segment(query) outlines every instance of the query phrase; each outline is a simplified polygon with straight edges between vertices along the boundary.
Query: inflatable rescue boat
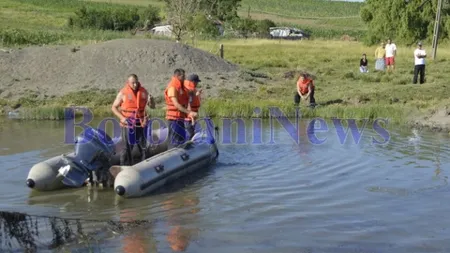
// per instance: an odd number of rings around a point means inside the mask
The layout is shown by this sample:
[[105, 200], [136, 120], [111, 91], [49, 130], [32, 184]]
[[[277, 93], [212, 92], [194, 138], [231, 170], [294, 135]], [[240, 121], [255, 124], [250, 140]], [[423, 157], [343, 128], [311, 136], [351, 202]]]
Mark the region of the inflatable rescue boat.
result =
[[[168, 150], [168, 128], [162, 128], [151, 131], [151, 135], [147, 134], [148, 138], [145, 149], [147, 159], [132, 166], [120, 166], [120, 151], [124, 144], [120, 138], [113, 140], [103, 130], [88, 128], [75, 139], [74, 152], [54, 157], [36, 164], [30, 170], [26, 182], [28, 187], [38, 191], [48, 191], [66, 188], [78, 188], [89, 184], [97, 184], [105, 186], [114, 186], [115, 191], [119, 196], [128, 197], [134, 197], [141, 196], [177, 178], [204, 166], [208, 166], [218, 158], [218, 152], [213, 131], [210, 124], [205, 130], [195, 133], [191, 140], [175, 148]], [[132, 153], [135, 161], [140, 161], [141, 157], [136, 145]]]

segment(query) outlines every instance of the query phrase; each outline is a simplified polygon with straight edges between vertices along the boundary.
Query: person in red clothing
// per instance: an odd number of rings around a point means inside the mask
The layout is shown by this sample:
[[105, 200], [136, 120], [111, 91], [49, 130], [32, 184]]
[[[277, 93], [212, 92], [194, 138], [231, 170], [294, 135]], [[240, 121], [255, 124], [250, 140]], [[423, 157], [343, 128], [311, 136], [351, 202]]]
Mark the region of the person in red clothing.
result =
[[315, 90], [314, 82], [307, 73], [303, 72], [300, 76], [297, 82], [297, 91], [294, 98], [295, 105], [299, 105], [301, 99], [305, 100], [305, 101], [309, 99], [310, 106], [315, 106], [314, 90]]
[[[197, 74], [192, 74], [188, 76], [188, 77], [185, 81], [185, 86], [188, 91], [189, 97], [189, 102], [188, 109], [194, 112], [198, 113], [200, 106], [201, 103], [200, 96], [202, 92], [202, 89], [197, 89], [198, 82], [202, 82]], [[196, 120], [195, 118], [186, 117], [186, 129], [190, 136], [191, 140], [195, 132], [195, 128]]]

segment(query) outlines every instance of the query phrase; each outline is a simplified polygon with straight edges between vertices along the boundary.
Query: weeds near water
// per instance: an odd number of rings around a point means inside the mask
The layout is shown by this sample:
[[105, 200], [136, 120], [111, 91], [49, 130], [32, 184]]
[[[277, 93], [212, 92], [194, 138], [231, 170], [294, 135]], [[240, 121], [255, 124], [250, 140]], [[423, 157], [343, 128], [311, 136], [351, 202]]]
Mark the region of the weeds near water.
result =
[[74, 244], [79, 246], [83, 245], [91, 250], [102, 240], [106, 238], [105, 234], [111, 233], [121, 234], [125, 233], [131, 229], [151, 224], [151, 221], [141, 220], [137, 220], [125, 222], [112, 221], [92, 220], [85, 222], [79, 219], [69, 219], [47, 216], [39, 216], [24, 214], [26, 213], [0, 211], [0, 249], [7, 250], [21, 249], [26, 252], [36, 252], [46, 249], [55, 249], [64, 250], [65, 247]]
[[[237, 101], [218, 99], [208, 99], [202, 106], [199, 113], [200, 117], [225, 118], [261, 118], [266, 119], [272, 117], [284, 117], [293, 118], [297, 117], [308, 118], [313, 118], [318, 117], [327, 119], [332, 118], [356, 118], [374, 120], [378, 118], [389, 118], [393, 122], [400, 122], [405, 118], [405, 114], [408, 110], [402, 106], [392, 105], [375, 105], [371, 104], [356, 106], [336, 105], [320, 106], [316, 108], [310, 108], [304, 105], [297, 107], [291, 103], [282, 101], [266, 102], [257, 100], [253, 101]], [[20, 108], [18, 118], [22, 119], [43, 120], [61, 120], [73, 117], [66, 113], [67, 106], [43, 106], [41, 107], [30, 107]], [[115, 117], [111, 110], [111, 106], [103, 106], [87, 107], [94, 118], [103, 117]], [[150, 117], [165, 118], [165, 108], [158, 108], [156, 109], [146, 109]], [[82, 110], [75, 109], [75, 118], [85, 117], [87, 116], [82, 114]]]

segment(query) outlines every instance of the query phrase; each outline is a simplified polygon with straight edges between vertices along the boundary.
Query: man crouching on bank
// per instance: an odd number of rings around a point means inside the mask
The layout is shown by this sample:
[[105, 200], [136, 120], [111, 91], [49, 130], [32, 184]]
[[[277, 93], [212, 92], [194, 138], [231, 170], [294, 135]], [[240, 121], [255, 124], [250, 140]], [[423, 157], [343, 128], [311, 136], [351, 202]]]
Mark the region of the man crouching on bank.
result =
[[296, 106], [298, 106], [300, 102], [301, 98], [302, 99], [306, 102], [309, 98], [309, 106], [313, 107], [317, 104], [315, 104], [315, 99], [314, 95], [315, 87], [314, 82], [310, 77], [308, 73], [304, 72], [302, 74], [301, 73], [297, 82], [297, 91], [294, 98], [294, 102]]

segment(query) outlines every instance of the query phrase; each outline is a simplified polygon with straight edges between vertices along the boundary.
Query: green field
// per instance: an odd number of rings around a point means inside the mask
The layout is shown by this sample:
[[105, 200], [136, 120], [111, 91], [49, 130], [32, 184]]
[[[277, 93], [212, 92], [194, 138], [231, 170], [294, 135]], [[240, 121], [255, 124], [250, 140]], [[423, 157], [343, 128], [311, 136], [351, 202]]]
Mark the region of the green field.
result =
[[[164, 7], [161, 1], [155, 0], [148, 1], [140, 0], [105, 0], [87, 1], [65, 0], [2, 0], [0, 4], [0, 36], [7, 37], [16, 44], [42, 44], [65, 43], [74, 41], [99, 40], [106, 40], [131, 36], [129, 32], [91, 31], [67, 30], [68, 18], [73, 15], [75, 11], [84, 5], [97, 9], [112, 8], [123, 8], [124, 4], [136, 7], [146, 6], [150, 4], [161, 8], [161, 13], [164, 14]], [[365, 27], [358, 16], [360, 3], [333, 2], [314, 0], [303, 1], [299, 2], [284, 0], [280, 2], [276, 1], [272, 5], [270, 0], [243, 0], [239, 16], [247, 16], [250, 6], [250, 16], [255, 19], [271, 19], [280, 26], [291, 25], [309, 32], [316, 38], [339, 38], [345, 34], [355, 37], [361, 37], [365, 31]], [[11, 29], [21, 29], [20, 31]]]

